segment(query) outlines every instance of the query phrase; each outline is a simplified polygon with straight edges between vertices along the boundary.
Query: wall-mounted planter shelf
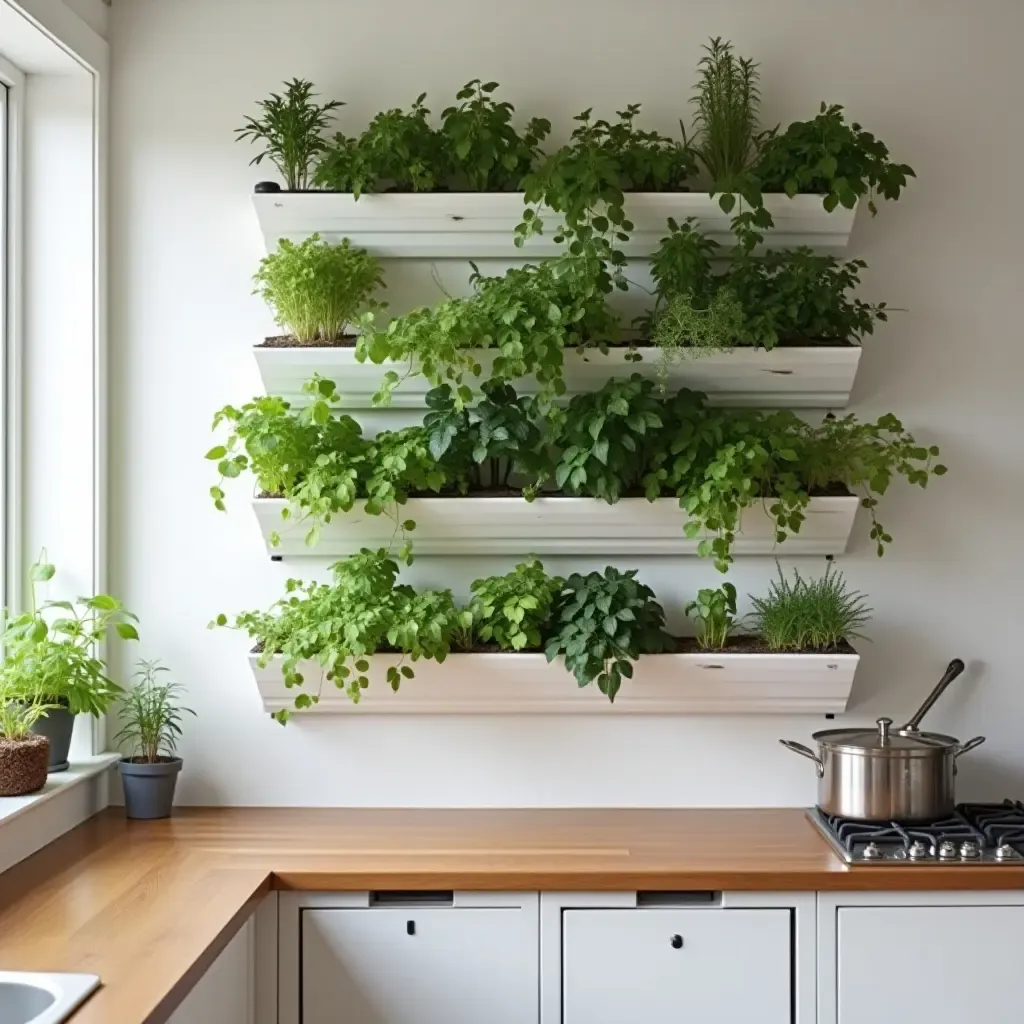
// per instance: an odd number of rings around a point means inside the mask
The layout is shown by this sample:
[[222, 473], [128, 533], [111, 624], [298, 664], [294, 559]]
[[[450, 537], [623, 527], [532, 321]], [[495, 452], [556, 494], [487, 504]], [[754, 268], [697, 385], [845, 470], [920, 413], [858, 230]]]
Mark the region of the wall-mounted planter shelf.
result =
[[[744, 348], [693, 357], [672, 364], [666, 385], [670, 392], [685, 387], [706, 392], [712, 405], [770, 408], [843, 408], [848, 404], [863, 349], [854, 345], [841, 347], [787, 347], [770, 350]], [[341, 407], [352, 410], [367, 409], [387, 368], [405, 369], [405, 365], [361, 363], [356, 360], [354, 348], [293, 347], [256, 347], [254, 351], [266, 393], [303, 405], [302, 385], [316, 373], [335, 382], [341, 396]], [[565, 380], [569, 396], [599, 390], [610, 377], [638, 374], [657, 380], [659, 350], [646, 347], [635, 350], [643, 357], [640, 362], [627, 360], [626, 349], [611, 349], [606, 356], [596, 349], [580, 356], [574, 349], [565, 353]], [[420, 374], [407, 377], [393, 393], [392, 406], [400, 408], [423, 407], [424, 394], [432, 387]], [[537, 382], [531, 377], [515, 384], [521, 395], [537, 393]], [[488, 350], [475, 350], [486, 375], [494, 358]]]
[[[522, 216], [524, 205], [521, 193], [468, 193], [366, 194], [356, 200], [348, 193], [254, 193], [253, 201], [268, 251], [274, 250], [282, 237], [298, 242], [315, 232], [334, 243], [347, 236], [355, 244], [382, 258], [533, 258], [558, 254], [564, 247], [553, 243], [557, 219], [553, 214], [546, 217], [544, 234], [530, 239], [522, 249], [514, 246], [514, 230]], [[667, 219], [697, 218], [701, 229], [725, 247], [733, 243], [729, 217], [707, 193], [633, 193], [628, 196], [624, 212], [634, 225], [630, 240], [622, 245], [627, 257], [649, 258], [667, 232]], [[830, 213], [823, 208], [821, 196], [766, 194], [763, 199], [776, 224], [767, 241], [773, 247], [810, 246], [821, 252], [839, 253], [846, 249], [857, 211], [840, 207]]]
[[[616, 714], [840, 713], [846, 709], [860, 655], [716, 654], [643, 655], [635, 665], [633, 679], [624, 681], [613, 705], [593, 685], [580, 689], [559, 660], [549, 664], [543, 654], [501, 654], [452, 654], [441, 664], [431, 661], [410, 662], [417, 675], [393, 692], [385, 679], [386, 668], [399, 662], [398, 655], [378, 655], [371, 658], [370, 685], [356, 705], [330, 681], [323, 681], [318, 705], [301, 713], [388, 714]], [[249, 658], [265, 710], [292, 709], [295, 696], [302, 692], [315, 693], [322, 670], [313, 662], [301, 666], [305, 682], [301, 689], [285, 688], [278, 658], [260, 669], [255, 654]]]
[[[416, 531], [411, 535], [417, 555], [523, 555], [528, 554], [695, 555], [699, 539], [686, 538], [683, 531], [684, 516], [675, 499], [624, 499], [615, 504], [587, 498], [539, 498], [531, 503], [516, 497], [414, 498], [399, 508], [399, 517], [416, 521]], [[369, 516], [359, 506], [322, 527], [319, 543], [311, 549], [303, 541], [309, 528], [297, 513], [283, 522], [280, 515], [285, 499], [255, 498], [252, 504], [271, 555], [324, 557], [353, 554], [363, 548], [388, 547], [395, 538], [395, 522], [387, 516]], [[775, 540], [773, 520], [761, 504], [746, 509], [734, 547], [735, 555], [836, 555], [845, 552], [859, 500], [853, 496], [812, 498], [802, 529], [779, 546]], [[268, 539], [275, 530], [280, 534], [280, 545], [272, 548]]]

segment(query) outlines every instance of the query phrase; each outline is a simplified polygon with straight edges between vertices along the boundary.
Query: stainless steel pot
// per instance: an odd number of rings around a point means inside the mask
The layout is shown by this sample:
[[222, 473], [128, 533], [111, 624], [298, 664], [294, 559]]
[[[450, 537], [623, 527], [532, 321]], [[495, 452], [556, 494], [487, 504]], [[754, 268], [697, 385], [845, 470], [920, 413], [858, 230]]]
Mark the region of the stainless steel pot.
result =
[[785, 747], [816, 762], [818, 777], [818, 805], [825, 813], [865, 821], [927, 821], [950, 816], [954, 812], [956, 764], [958, 757], [986, 741], [981, 735], [962, 744], [955, 737], [919, 731], [920, 722], [949, 684], [965, 670], [963, 662], [955, 658], [921, 708], [905, 726], [893, 731], [891, 718], [878, 718], [876, 729], [855, 728], [823, 730], [812, 735], [818, 746], [818, 754], [802, 744], [780, 739]]

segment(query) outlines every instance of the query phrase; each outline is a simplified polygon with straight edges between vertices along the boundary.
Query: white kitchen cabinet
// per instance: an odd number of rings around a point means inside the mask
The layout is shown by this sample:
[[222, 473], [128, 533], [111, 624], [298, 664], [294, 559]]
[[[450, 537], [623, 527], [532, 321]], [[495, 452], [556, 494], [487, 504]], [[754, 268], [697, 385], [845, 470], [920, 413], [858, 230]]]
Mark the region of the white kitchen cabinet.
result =
[[926, 1021], [930, 1024], [960, 1024], [971, 1019], [992, 1024], [1019, 1024], [1024, 1013], [1024, 973], [1021, 969], [1021, 951], [1024, 940], [1024, 906], [858, 906], [837, 908], [837, 1024], [864, 1024], [869, 1021]]
[[372, 907], [347, 909], [302, 909], [301, 914], [301, 1024], [482, 1024], [535, 1024], [538, 1020], [538, 936], [536, 915], [515, 907]]
[[792, 913], [787, 909], [655, 909], [565, 910], [562, 919], [562, 968], [563, 1024], [670, 1024], [676, 1022], [706, 1024], [791, 1024], [793, 1011], [792, 972]]

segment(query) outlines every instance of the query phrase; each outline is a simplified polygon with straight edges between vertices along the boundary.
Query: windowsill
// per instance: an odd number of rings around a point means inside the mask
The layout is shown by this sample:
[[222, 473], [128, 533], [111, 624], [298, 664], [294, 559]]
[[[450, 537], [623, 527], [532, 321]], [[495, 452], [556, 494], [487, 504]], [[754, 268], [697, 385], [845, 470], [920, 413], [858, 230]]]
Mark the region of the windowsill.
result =
[[49, 775], [46, 785], [37, 792], [21, 797], [0, 797], [0, 827], [45, 803], [67, 793], [80, 784], [96, 777], [118, 762], [122, 755], [116, 752], [97, 755], [73, 762], [66, 771]]

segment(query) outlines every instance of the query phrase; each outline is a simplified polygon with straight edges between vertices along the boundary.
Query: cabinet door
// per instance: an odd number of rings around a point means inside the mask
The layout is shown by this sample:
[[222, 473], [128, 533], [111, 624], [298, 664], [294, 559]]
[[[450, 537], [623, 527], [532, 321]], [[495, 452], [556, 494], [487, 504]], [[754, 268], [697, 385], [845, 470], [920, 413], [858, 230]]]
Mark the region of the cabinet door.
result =
[[783, 909], [723, 910], [658, 909], [565, 911], [563, 915], [563, 1024], [751, 1024], [791, 1024], [791, 911]]
[[1024, 973], [1021, 969], [1021, 953], [1024, 930], [1024, 907], [938, 907], [840, 908], [838, 912], [838, 1024], [862, 1024], [870, 1020], [926, 1021], [930, 1024], [960, 1024], [970, 1020], [994, 1024], [1018, 1024], [1024, 1017]]
[[519, 909], [413, 908], [309, 909], [302, 911], [302, 1024], [482, 1024], [537, 1024], [539, 1013], [539, 942], [536, 916]]

